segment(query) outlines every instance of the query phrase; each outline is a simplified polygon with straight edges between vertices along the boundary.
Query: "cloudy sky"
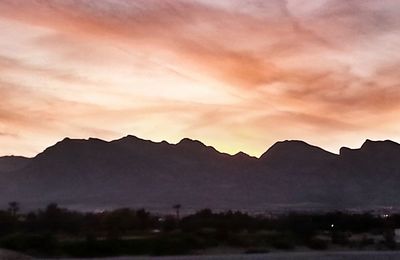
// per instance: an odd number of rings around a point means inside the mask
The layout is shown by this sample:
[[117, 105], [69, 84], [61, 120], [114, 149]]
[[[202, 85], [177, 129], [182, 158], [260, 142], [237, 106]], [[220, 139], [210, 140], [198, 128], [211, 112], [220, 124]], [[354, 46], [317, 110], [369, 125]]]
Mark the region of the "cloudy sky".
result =
[[357, 148], [366, 138], [400, 140], [400, 1], [386, 0], [185, 0], [0, 0], [0, 155], [14, 154], [32, 156], [66, 136], [76, 138], [96, 137], [110, 140], [130, 134], [156, 141], [166, 140], [174, 143], [185, 137], [197, 139], [222, 151], [235, 153], [240, 150], [258, 156], [277, 140], [300, 139], [335, 152], [343, 145]]

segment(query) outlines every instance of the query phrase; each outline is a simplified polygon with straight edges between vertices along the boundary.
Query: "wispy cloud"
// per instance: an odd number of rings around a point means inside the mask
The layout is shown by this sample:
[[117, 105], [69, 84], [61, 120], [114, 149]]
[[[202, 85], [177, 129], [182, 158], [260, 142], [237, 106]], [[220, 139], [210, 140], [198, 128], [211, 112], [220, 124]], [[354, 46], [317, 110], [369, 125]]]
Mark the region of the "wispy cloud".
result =
[[[175, 141], [185, 136], [198, 138], [231, 152], [241, 149], [258, 155], [277, 139], [302, 138], [335, 151], [343, 143], [359, 144], [361, 139], [381, 137], [399, 139], [400, 125], [398, 121], [400, 90], [397, 69], [400, 59], [400, 2], [385, 0], [324, 0], [224, 1], [138, 0], [66, 1], [4, 0], [0, 2], [0, 27], [2, 31], [0, 57], [0, 93], [3, 101], [0, 107], [0, 132], [16, 133], [22, 141], [13, 149], [7, 135], [0, 136], [0, 142], [9, 143], [4, 152], [34, 153], [63, 135], [78, 136], [94, 135], [106, 138], [132, 133], [149, 138]], [[36, 135], [38, 141], [28, 141]], [[159, 127], [169, 125], [168, 131]], [[24, 144], [31, 142], [28, 149]]]

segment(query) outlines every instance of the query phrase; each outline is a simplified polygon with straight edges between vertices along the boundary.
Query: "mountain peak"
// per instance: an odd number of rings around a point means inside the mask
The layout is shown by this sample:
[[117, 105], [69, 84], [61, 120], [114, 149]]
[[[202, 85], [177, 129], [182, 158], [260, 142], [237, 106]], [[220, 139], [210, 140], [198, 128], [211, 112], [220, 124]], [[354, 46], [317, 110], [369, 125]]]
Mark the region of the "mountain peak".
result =
[[177, 143], [177, 145], [182, 146], [193, 146], [191, 147], [198, 146], [196, 147], [201, 146], [203, 147], [206, 146], [205, 144], [200, 141], [191, 139], [189, 138], [183, 138], [182, 140]]
[[395, 148], [400, 148], [400, 144], [397, 143], [393, 141], [389, 140], [374, 141], [369, 139], [367, 139], [363, 144], [361, 147], [362, 151], [364, 149], [379, 149], [393, 147], [391, 148], [397, 147]]
[[303, 141], [295, 140], [287, 140], [281, 141], [276, 143], [263, 154], [260, 158], [261, 159], [274, 161], [287, 160], [294, 160], [298, 161], [313, 160], [323, 158], [333, 157], [336, 155], [316, 146], [311, 145]]
[[90, 137], [87, 139], [77, 139], [66, 137], [65, 138], [57, 143], [58, 144], [62, 144], [79, 143], [86, 143], [103, 142], [107, 142], [103, 140], [102, 139]]
[[273, 146], [281, 146], [302, 147], [315, 147], [309, 144], [304, 141], [300, 140], [283, 140], [285, 141], [280, 141], [276, 142]]
[[116, 140], [111, 141], [111, 143], [115, 143], [128, 145], [137, 144], [160, 144], [164, 146], [167, 145], [171, 145], [166, 141], [164, 140], [160, 142], [155, 142], [151, 140], [143, 139], [133, 135], [128, 135], [126, 136]]
[[340, 150], [340, 155], [343, 156], [351, 156], [353, 155], [362, 153], [363, 154], [369, 154], [373, 156], [376, 155], [386, 155], [384, 156], [394, 155], [398, 154], [400, 151], [400, 144], [390, 140], [375, 141], [368, 139], [362, 144], [361, 148], [356, 149], [352, 149], [347, 147], [342, 147]]
[[66, 137], [62, 139], [63, 140], [56, 142], [59, 144], [64, 143], [68, 143], [72, 141], [74, 139], [68, 138], [70, 137]]
[[328, 153], [328, 152], [316, 146], [311, 145], [303, 141], [297, 140], [284, 140], [286, 141], [281, 141], [277, 142], [268, 149], [261, 157], [272, 153], [284, 151], [297, 152], [314, 151], [318, 150], [319, 151]]
[[232, 156], [234, 158], [240, 160], [257, 160], [257, 158], [249, 155], [248, 154], [241, 151], [237, 153]]
[[62, 146], [62, 147], [71, 145], [72, 144], [79, 142], [83, 142], [87, 140], [81, 139], [75, 139], [67, 137], [65, 137], [65, 138], [60, 141], [59, 141], [54, 145], [47, 148], [48, 149], [54, 147], [58, 147]]
[[233, 156], [242, 157], [249, 157], [247, 156], [251, 157], [249, 155], [241, 151], [239, 151], [239, 152], [233, 155]]
[[113, 141], [111, 142], [125, 143], [142, 142], [147, 141], [145, 140], [133, 135], [128, 135], [126, 136], [121, 138]]
[[209, 152], [216, 153], [220, 154], [221, 153], [214, 148], [215, 147], [205, 145], [205, 144], [198, 140], [194, 140], [189, 138], [183, 138], [180, 142], [176, 144], [176, 147], [186, 152], [200, 154], [208, 154]]

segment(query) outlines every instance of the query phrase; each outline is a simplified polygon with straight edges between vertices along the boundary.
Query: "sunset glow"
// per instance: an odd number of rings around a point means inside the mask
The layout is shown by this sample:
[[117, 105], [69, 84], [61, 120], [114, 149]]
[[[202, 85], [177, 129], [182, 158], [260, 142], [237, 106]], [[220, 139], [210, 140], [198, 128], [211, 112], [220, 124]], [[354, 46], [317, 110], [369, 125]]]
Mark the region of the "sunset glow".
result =
[[95, 137], [110, 140], [130, 134], [156, 141], [166, 140], [175, 143], [185, 137], [197, 139], [222, 151], [234, 154], [240, 150], [257, 157], [276, 141], [288, 139], [300, 139], [334, 152], [344, 145], [358, 146], [367, 138], [400, 140], [400, 1], [380, 0], [244, 0], [220, 1], [198, 0], [0, 0], [0, 154], [33, 156], [64, 137], [81, 138]]

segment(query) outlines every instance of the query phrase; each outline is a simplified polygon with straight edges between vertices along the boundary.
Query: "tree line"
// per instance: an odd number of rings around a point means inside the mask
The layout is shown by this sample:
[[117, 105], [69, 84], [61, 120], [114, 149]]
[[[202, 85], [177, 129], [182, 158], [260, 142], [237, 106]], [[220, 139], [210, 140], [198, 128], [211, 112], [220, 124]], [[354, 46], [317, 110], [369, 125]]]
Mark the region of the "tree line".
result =
[[[6, 210], [0, 210], [0, 247], [15, 250], [36, 256], [74, 256], [85, 257], [127, 255], [167, 255], [195, 253], [211, 247], [226, 246], [242, 248], [244, 252], [264, 252], [276, 249], [292, 250], [297, 246], [306, 246], [312, 249], [323, 250], [333, 244], [355, 248], [369, 247], [388, 249], [397, 249], [394, 230], [400, 227], [400, 215], [378, 216], [367, 213], [357, 214], [349, 214], [341, 212], [336, 212], [321, 214], [301, 213], [291, 213], [274, 216], [259, 215], [255, 216], [238, 211], [214, 212], [208, 208], [186, 216], [180, 216], [181, 204], [172, 205], [173, 215], [155, 215], [143, 209], [124, 208], [99, 212], [79, 212], [60, 207], [53, 203], [42, 209], [21, 214], [20, 205], [16, 202], [11, 202]], [[349, 238], [354, 234], [365, 234], [362, 240], [354, 242]], [[380, 235], [381, 241], [375, 242], [367, 234]]]

